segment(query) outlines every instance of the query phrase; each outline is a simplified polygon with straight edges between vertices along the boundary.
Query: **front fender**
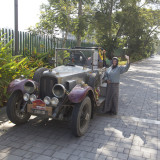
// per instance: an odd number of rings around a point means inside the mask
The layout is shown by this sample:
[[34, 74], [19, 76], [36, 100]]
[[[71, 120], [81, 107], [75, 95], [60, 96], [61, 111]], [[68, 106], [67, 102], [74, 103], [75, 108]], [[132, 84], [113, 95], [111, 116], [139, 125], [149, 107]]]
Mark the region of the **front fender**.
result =
[[82, 100], [83, 102], [83, 100], [89, 92], [92, 92], [94, 96], [94, 93], [91, 87], [89, 86], [82, 87], [81, 85], [76, 85], [69, 94], [68, 96], [69, 100], [73, 103], [80, 103]]
[[[21, 93], [25, 93], [24, 86], [24, 84], [30, 79], [16, 79], [12, 81], [9, 85], [7, 91], [8, 93], [12, 93], [17, 90], [19, 90], [23, 92]], [[36, 85], [37, 85], [37, 84], [35, 81]], [[31, 79], [30, 81], [32, 81]]]

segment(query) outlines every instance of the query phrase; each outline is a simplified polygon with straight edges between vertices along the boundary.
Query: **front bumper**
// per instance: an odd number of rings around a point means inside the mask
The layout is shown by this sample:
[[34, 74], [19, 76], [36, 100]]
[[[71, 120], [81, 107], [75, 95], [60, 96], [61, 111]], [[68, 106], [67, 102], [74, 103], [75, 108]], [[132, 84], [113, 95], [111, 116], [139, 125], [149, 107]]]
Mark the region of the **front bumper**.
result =
[[48, 116], [52, 116], [53, 112], [53, 108], [50, 106], [46, 106], [46, 104], [40, 99], [38, 99], [34, 101], [30, 104], [31, 103], [27, 104], [27, 112], [28, 112], [35, 115], [41, 115]]
[[67, 103], [67, 97], [64, 97], [63, 101], [58, 103], [59, 104], [55, 107], [54, 107], [50, 105], [46, 105], [44, 101], [40, 99], [37, 99], [31, 103], [31, 102], [27, 104], [27, 112], [29, 112], [31, 114], [35, 115], [48, 117], [61, 120], [63, 119], [63, 116], [65, 113], [66, 108], [71, 107], [72, 107], [72, 105]]
[[41, 115], [45, 116], [52, 117], [53, 109], [52, 107], [46, 106], [41, 107], [43, 106], [35, 106], [32, 104], [28, 104], [27, 107], [27, 112], [28, 112], [34, 115]]

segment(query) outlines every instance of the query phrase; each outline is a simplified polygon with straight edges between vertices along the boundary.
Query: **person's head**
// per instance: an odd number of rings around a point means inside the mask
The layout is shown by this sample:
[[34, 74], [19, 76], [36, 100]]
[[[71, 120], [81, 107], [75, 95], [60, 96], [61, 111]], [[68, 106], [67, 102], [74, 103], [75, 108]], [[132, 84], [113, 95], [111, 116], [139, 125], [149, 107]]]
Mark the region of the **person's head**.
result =
[[117, 57], [113, 57], [112, 60], [112, 64], [113, 68], [117, 67], [118, 63], [118, 58]]

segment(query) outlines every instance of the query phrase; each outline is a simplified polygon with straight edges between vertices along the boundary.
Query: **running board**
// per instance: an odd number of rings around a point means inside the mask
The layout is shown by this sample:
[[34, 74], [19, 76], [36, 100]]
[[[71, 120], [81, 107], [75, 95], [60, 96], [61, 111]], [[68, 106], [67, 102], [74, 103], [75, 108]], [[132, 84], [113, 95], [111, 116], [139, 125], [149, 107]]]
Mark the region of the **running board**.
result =
[[102, 105], [105, 101], [105, 97], [99, 97], [99, 101], [98, 99], [97, 104], [98, 107]]

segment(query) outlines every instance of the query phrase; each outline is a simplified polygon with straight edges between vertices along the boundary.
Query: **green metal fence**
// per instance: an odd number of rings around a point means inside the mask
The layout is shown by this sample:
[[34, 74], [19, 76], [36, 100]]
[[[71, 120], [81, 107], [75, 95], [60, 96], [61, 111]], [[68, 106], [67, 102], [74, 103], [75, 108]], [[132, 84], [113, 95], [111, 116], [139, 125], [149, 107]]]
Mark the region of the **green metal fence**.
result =
[[[53, 36], [49, 35], [37, 35], [26, 32], [21, 32], [20, 30], [18, 34], [19, 36], [19, 54], [27, 55], [30, 54], [35, 53], [33, 52], [40, 53], [45, 53], [47, 52], [52, 53], [54, 50], [54, 48], [62, 48], [63, 44], [63, 39], [61, 38], [57, 38]], [[14, 34], [15, 34], [14, 30], [2, 28], [3, 29], [0, 29], [1, 32], [0, 33], [1, 40], [2, 38], [4, 39], [4, 43], [6, 44], [11, 40], [13, 39], [13, 42], [11, 46], [13, 56], [15, 54], [14, 47]], [[70, 39], [66, 41], [66, 48], [71, 48], [76, 46], [76, 41], [74, 40], [70, 40]], [[85, 47], [90, 47], [94, 45], [95, 44], [91, 43], [82, 42], [82, 46]], [[3, 37], [1, 37], [3, 34], [5, 36]]]

